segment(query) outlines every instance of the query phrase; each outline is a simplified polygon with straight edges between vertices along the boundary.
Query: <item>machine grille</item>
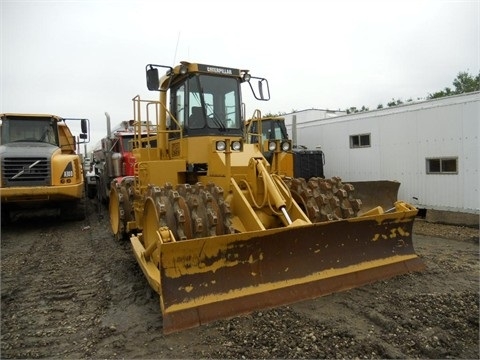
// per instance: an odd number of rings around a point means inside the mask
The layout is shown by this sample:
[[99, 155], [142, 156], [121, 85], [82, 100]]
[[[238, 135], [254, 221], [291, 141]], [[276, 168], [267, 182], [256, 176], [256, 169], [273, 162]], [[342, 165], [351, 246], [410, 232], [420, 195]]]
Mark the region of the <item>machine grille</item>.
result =
[[307, 179], [307, 180], [312, 177], [318, 177], [325, 178], [324, 173], [323, 166], [324, 162], [323, 153], [321, 150], [294, 150], [294, 171], [295, 177], [301, 177]]
[[51, 172], [50, 163], [46, 157], [19, 157], [11, 158], [7, 157], [2, 160], [1, 168], [2, 166], [2, 183], [6, 186], [35, 186], [50, 185]]

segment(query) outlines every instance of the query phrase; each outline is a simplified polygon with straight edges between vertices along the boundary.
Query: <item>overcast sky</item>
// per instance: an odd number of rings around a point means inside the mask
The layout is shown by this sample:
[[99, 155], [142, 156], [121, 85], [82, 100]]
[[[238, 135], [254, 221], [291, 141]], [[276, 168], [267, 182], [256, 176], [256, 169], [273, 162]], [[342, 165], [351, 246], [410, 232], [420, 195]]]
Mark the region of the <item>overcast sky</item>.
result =
[[161, 1], [122, 0], [110, 1], [44, 1], [0, 0], [1, 25], [0, 112], [49, 113], [65, 117], [85, 117], [91, 119], [92, 147], [106, 132], [104, 111], [110, 112], [113, 124], [133, 117], [131, 99], [137, 94], [146, 99], [155, 99], [158, 93], [146, 91], [145, 64], [175, 65], [182, 60], [251, 70], [251, 75], [268, 78], [272, 100], [265, 103], [244, 95], [248, 116], [258, 107], [264, 113], [290, 112], [312, 108], [342, 110], [352, 106], [374, 109], [380, 104], [386, 105], [392, 98], [405, 100], [423, 98], [430, 93], [449, 87], [461, 70], [476, 76], [480, 69], [480, 0], [388, 1], [243, 0]]

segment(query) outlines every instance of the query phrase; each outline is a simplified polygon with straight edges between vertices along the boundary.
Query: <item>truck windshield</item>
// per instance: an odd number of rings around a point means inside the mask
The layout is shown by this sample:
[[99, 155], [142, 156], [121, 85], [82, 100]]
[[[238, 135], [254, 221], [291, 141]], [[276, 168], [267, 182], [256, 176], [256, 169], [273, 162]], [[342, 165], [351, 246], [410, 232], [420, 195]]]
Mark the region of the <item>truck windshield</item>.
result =
[[49, 118], [38, 118], [17, 117], [13, 118], [8, 118], [3, 120], [2, 143], [23, 142], [43, 142], [58, 146], [58, 138], [56, 128], [56, 123]]

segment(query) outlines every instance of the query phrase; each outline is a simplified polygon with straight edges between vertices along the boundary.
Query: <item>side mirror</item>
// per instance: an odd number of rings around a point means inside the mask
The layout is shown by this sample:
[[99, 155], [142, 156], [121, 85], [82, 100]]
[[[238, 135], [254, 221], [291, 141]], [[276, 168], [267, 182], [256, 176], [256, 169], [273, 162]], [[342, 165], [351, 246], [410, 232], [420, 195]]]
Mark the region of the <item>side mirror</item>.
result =
[[149, 70], [148, 68], [146, 72], [147, 86], [148, 90], [153, 91], [158, 91], [160, 85], [159, 81], [158, 68], [153, 68], [152, 66]]
[[252, 92], [254, 96], [257, 100], [267, 101], [270, 100], [270, 95], [268, 82], [266, 78], [251, 77], [251, 79], [253, 79], [257, 80], [257, 88], [252, 87], [252, 81], [248, 81]]
[[85, 119], [81, 119], [81, 129], [82, 135], [85, 135], [85, 137], [79, 136], [82, 138], [87, 138], [86, 133], [87, 135], [88, 131], [87, 120]]

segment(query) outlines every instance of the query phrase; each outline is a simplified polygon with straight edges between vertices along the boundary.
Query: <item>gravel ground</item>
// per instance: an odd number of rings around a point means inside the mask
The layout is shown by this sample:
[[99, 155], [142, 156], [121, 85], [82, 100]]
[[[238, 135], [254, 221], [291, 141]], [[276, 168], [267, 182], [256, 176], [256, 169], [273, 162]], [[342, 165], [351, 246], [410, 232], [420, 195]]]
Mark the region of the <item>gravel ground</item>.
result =
[[479, 229], [470, 227], [450, 225], [434, 223], [431, 223], [421, 219], [415, 219], [414, 226], [413, 230], [415, 234], [449, 239], [461, 241], [472, 241], [478, 243], [479, 239]]
[[131, 252], [129, 244], [116, 242], [109, 233], [106, 210], [97, 211], [92, 200], [86, 221], [58, 223], [54, 218], [20, 219], [8, 226], [2, 224], [1, 259], [1, 358], [115, 359], [190, 358], [254, 359], [267, 358], [346, 358], [350, 359], [393, 358], [470, 359], [479, 358], [479, 229], [428, 223], [419, 219], [414, 226], [414, 244], [417, 254], [425, 261], [427, 268], [424, 272], [399, 276], [389, 280], [295, 304], [215, 322], [193, 329], [165, 336], [162, 332], [162, 320], [157, 296], [151, 291]]

